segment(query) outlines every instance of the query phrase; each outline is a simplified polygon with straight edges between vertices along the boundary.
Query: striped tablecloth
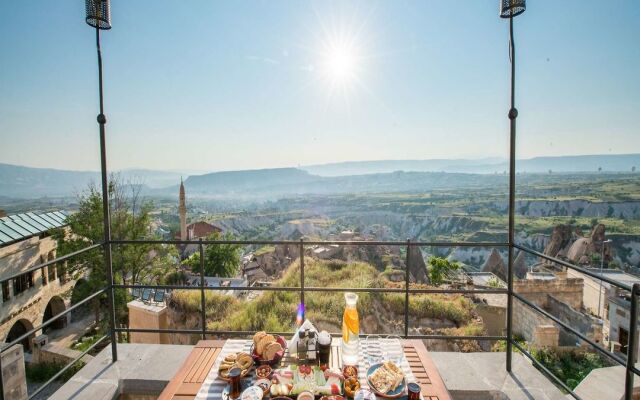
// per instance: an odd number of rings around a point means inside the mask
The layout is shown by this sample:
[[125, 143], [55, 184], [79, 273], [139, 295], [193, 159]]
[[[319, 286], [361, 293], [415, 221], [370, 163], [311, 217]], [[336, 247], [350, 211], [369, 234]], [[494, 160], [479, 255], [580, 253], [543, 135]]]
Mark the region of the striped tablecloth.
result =
[[[358, 365], [359, 378], [362, 387], [368, 387], [366, 373], [369, 367], [374, 364], [387, 359], [396, 362], [402, 369], [405, 375], [407, 383], [415, 381], [413, 374], [404, 354], [402, 343], [399, 339], [387, 339], [381, 338], [379, 339], [360, 340], [360, 345]], [[221, 362], [229, 354], [243, 351], [249, 353], [251, 348], [252, 340], [227, 340], [200, 389], [196, 397], [197, 400], [217, 400], [222, 399], [222, 392], [227, 383], [218, 378], [218, 369]], [[243, 380], [250, 384], [254, 383], [256, 379], [254, 371], [251, 371]], [[332, 345], [339, 351], [341, 340], [334, 337]], [[290, 360], [289, 356], [285, 354], [284, 360]], [[332, 350], [332, 356], [337, 353]], [[333, 361], [331, 366], [336, 366]]]

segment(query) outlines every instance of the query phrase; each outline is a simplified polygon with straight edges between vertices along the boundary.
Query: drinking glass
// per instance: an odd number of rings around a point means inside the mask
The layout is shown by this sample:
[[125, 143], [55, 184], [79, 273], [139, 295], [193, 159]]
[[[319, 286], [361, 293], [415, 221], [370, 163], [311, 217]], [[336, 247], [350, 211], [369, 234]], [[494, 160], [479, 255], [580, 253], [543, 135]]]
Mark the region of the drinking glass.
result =
[[367, 368], [375, 364], [379, 363], [383, 361], [383, 355], [381, 343], [382, 335], [368, 335], [365, 340], [366, 351], [365, 352], [365, 360], [367, 364]]
[[402, 360], [404, 356], [403, 346], [401, 337], [397, 335], [389, 335], [380, 341], [383, 343], [382, 350], [382, 355], [385, 360], [391, 361], [395, 363], [396, 365], [400, 365]]

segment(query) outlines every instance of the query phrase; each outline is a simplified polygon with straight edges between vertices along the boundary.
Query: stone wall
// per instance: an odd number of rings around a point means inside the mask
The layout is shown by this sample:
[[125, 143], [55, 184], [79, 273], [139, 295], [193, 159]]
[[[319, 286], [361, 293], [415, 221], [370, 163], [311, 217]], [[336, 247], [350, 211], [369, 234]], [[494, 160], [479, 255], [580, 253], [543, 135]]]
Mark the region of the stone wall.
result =
[[[66, 365], [81, 355], [81, 351], [71, 349], [53, 344], [48, 344], [39, 349], [38, 361], [41, 363], [54, 363], [64, 365]], [[87, 363], [94, 358], [90, 355], [86, 355], [81, 360]]]
[[[514, 298], [513, 305], [513, 330], [515, 335], [523, 338], [528, 342], [537, 346], [557, 346], [559, 342], [552, 343], [548, 341], [551, 336], [549, 327], [555, 327], [555, 323], [541, 314]], [[557, 339], [558, 335], [556, 332], [555, 336]]]
[[[552, 320], [516, 299], [514, 301], [513, 320], [514, 332], [528, 341], [538, 346], [576, 346], [577, 337]], [[543, 302], [547, 305], [543, 308], [556, 318], [582, 333], [589, 338], [597, 342], [602, 343], [602, 325], [595, 319], [573, 308], [551, 295], [545, 294], [548, 298]]]
[[[158, 305], [145, 303], [140, 300], [133, 300], [127, 304], [129, 312], [129, 327], [132, 329], [168, 329], [168, 311], [164, 303]], [[170, 336], [166, 333], [158, 333], [130, 332], [130, 343], [163, 344], [170, 344]]]
[[[13, 295], [13, 284], [12, 280], [7, 281], [11, 296], [0, 305], [0, 341], [4, 341], [12, 327], [19, 321], [28, 321], [28, 325], [34, 327], [42, 324], [46, 308], [52, 298], [59, 297], [63, 300], [65, 309], [70, 306], [71, 292], [78, 278], [83, 277], [85, 272], [72, 277], [67, 274], [59, 277], [54, 265], [33, 271], [33, 286], [19, 294]], [[56, 241], [50, 237], [34, 237], [0, 248], [0, 278], [8, 277], [26, 270], [37, 264], [52, 260], [56, 257]], [[69, 321], [70, 316], [68, 313], [65, 317]], [[51, 267], [51, 274], [48, 273]], [[35, 336], [40, 332], [36, 332]]]
[[487, 331], [488, 335], [492, 335], [499, 336], [505, 334], [506, 324], [506, 307], [494, 306], [480, 303], [476, 305], [476, 311], [483, 321], [483, 324]]
[[543, 308], [547, 308], [547, 295], [551, 295], [562, 302], [577, 310], [581, 310], [582, 308], [584, 281], [578, 278], [570, 278], [568, 279], [540, 280], [519, 280], [514, 282], [514, 292], [518, 293], [530, 301]]
[[[8, 302], [3, 304], [1, 314], [4, 319], [0, 323], [0, 340], [4, 341], [14, 324], [23, 319], [28, 320], [30, 324], [34, 327], [42, 324], [46, 308], [50, 300], [54, 297], [59, 296], [64, 300], [66, 310], [70, 305], [70, 293], [76, 281], [69, 281], [63, 284], [58, 279], [45, 286], [38, 285], [22, 293]], [[69, 321], [70, 313], [62, 317]], [[34, 337], [39, 333], [37, 331]]]
[[[599, 343], [602, 343], [602, 324], [594, 318], [581, 312], [577, 311], [553, 296], [549, 295], [547, 309], [551, 314], [589, 338]], [[560, 343], [563, 345], [570, 345], [574, 344], [577, 337], [564, 329], [560, 329]]]

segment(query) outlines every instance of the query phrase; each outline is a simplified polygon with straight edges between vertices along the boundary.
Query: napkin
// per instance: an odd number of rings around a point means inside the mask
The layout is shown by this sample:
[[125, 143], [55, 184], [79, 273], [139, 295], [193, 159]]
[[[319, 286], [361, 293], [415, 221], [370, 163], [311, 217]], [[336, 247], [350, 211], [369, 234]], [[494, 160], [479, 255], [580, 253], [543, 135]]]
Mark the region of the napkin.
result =
[[313, 325], [307, 318], [296, 331], [294, 335], [289, 342], [288, 347], [289, 354], [293, 356], [297, 355], [297, 346], [299, 339], [299, 332], [307, 330], [316, 332], [316, 338], [318, 332], [314, 325]]

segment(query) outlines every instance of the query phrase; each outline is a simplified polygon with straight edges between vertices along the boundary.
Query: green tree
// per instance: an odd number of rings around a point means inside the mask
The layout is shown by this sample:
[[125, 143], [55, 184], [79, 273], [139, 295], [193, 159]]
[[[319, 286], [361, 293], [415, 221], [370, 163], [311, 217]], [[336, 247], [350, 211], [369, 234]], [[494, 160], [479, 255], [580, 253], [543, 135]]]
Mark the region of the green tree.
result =
[[460, 269], [460, 265], [456, 262], [451, 262], [445, 258], [439, 257], [433, 257], [429, 258], [429, 264], [428, 273], [430, 281], [433, 285], [438, 286], [442, 284], [446, 276], [447, 272], [454, 271]]
[[[237, 244], [216, 244], [206, 246], [204, 252], [204, 267], [206, 276], [225, 277], [232, 277], [237, 273], [240, 262], [240, 258], [241, 246]], [[194, 271], [200, 272], [200, 253], [196, 252], [188, 258], [185, 262]], [[208, 236], [206, 240], [233, 240], [233, 236], [229, 233], [223, 236], [215, 232]]]
[[[122, 184], [117, 177], [111, 176], [109, 186], [109, 196], [112, 238], [125, 240], [142, 239], [155, 239], [151, 229], [153, 203], [140, 198], [140, 185]], [[168, 265], [177, 265], [177, 251], [169, 246], [164, 247], [155, 244], [142, 245], [112, 245], [112, 263], [115, 282], [125, 284], [150, 283], [157, 282], [158, 276], [163, 276]], [[78, 196], [79, 210], [67, 218], [68, 229], [61, 229], [53, 233], [58, 242], [58, 256], [74, 252], [93, 244], [103, 242], [102, 193], [94, 184], [90, 184], [87, 189]], [[99, 248], [74, 257], [67, 265], [67, 270], [77, 278], [84, 270], [88, 272], [88, 283], [90, 290], [84, 290], [89, 295], [107, 286], [107, 277], [103, 249]], [[117, 316], [122, 320], [126, 320], [126, 293], [120, 289], [115, 291]], [[94, 302], [97, 318], [99, 311], [106, 305], [106, 296]]]

